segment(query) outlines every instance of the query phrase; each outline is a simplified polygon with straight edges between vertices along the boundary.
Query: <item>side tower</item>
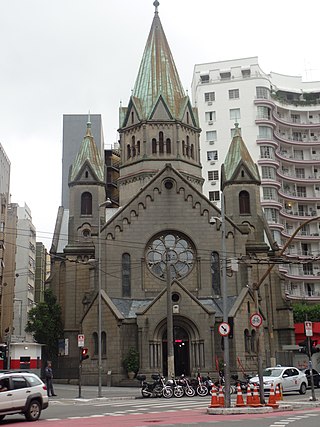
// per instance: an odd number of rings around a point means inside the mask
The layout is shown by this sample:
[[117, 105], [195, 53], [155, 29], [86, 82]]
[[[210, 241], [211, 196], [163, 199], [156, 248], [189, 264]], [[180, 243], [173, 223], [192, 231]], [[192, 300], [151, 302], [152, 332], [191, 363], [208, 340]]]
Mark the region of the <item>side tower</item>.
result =
[[200, 131], [196, 109], [192, 108], [189, 97], [185, 94], [158, 14], [159, 1], [154, 1], [155, 13], [150, 32], [144, 52], [135, 84], [128, 107], [120, 107], [120, 129], [121, 165], [119, 181], [120, 205], [125, 205], [166, 163], [170, 163], [201, 191], [203, 180], [201, 176], [201, 169], [199, 149], [199, 137]]

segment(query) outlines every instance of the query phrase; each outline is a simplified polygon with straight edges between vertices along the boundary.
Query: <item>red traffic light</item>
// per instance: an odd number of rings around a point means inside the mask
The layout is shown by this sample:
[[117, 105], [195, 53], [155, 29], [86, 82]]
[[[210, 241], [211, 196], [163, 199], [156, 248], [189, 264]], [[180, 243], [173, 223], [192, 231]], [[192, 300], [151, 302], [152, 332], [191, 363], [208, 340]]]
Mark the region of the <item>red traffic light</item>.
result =
[[82, 348], [81, 351], [81, 361], [85, 360], [89, 358], [88, 352], [88, 348]]

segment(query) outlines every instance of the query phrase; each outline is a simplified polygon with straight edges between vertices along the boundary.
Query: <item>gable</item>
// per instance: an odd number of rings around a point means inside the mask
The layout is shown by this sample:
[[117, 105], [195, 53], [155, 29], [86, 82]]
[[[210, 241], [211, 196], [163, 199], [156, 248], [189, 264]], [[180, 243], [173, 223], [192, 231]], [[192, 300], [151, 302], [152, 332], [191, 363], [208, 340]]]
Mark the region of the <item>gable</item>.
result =
[[168, 106], [165, 102], [162, 96], [160, 95], [153, 108], [150, 113], [149, 120], [159, 121], [163, 121], [172, 120], [173, 118]]
[[86, 160], [81, 167], [78, 172], [74, 177], [72, 181], [68, 185], [73, 185], [77, 183], [85, 183], [87, 184], [101, 182], [90, 162]]

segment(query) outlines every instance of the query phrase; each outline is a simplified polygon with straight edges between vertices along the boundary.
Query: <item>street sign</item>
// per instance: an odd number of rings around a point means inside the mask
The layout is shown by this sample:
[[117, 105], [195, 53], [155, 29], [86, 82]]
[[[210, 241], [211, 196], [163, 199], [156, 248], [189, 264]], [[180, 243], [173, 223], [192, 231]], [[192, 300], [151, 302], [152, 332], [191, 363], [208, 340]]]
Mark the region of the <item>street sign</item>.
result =
[[78, 347], [84, 347], [84, 343], [85, 337], [83, 334], [79, 334], [78, 337]]
[[228, 323], [224, 322], [223, 322], [219, 325], [218, 330], [219, 334], [222, 336], [228, 336], [230, 332], [230, 325]]
[[314, 336], [313, 335], [312, 322], [310, 321], [305, 321], [305, 335], [308, 337]]
[[253, 327], [258, 328], [261, 326], [262, 322], [262, 316], [258, 313], [253, 313], [250, 318], [250, 322]]

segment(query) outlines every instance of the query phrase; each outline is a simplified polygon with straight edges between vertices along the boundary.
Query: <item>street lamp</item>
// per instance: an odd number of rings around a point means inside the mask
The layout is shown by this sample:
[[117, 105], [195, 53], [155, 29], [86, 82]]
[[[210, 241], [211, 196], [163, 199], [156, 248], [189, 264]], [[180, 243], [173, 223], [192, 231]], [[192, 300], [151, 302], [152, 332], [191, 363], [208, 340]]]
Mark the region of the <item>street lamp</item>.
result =
[[100, 211], [102, 207], [111, 206], [112, 202], [108, 197], [106, 201], [98, 205], [98, 398], [102, 398], [102, 300], [101, 302], [102, 296], [102, 277], [101, 270], [102, 266], [101, 259], [101, 229], [102, 227], [100, 219]]
[[[228, 298], [227, 289], [227, 263], [226, 240], [226, 234], [225, 213], [224, 196], [222, 192], [221, 203], [221, 217], [210, 217], [210, 223], [213, 224], [218, 220], [221, 222], [221, 250], [222, 272], [222, 288], [223, 310], [223, 322], [228, 323], [228, 311], [227, 296]], [[225, 397], [225, 407], [231, 407], [231, 400], [229, 391], [230, 389], [230, 360], [229, 339], [228, 335], [223, 337], [224, 370], [225, 390], [226, 390]]]

